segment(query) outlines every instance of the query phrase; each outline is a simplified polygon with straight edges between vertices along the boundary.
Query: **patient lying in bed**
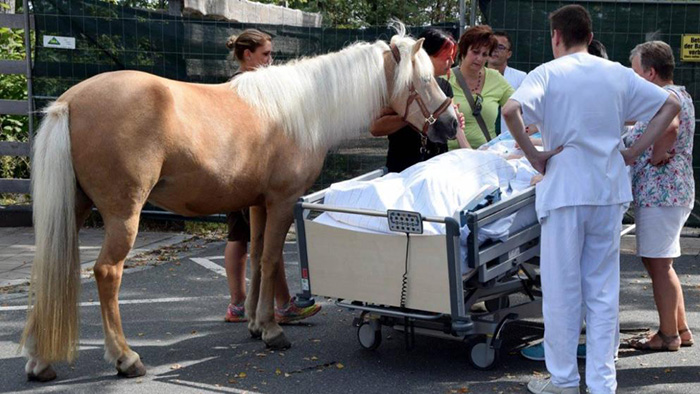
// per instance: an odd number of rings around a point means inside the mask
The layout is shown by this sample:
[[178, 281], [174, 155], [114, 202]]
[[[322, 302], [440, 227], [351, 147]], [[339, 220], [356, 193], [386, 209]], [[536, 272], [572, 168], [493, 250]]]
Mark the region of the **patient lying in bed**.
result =
[[[525, 158], [507, 160], [500, 152], [463, 149], [459, 149], [438, 156], [410, 167], [400, 173], [393, 173], [368, 181], [346, 181], [332, 185], [324, 198], [324, 205], [382, 211], [396, 209], [420, 212], [424, 216], [453, 217], [459, 221], [459, 212], [479, 194], [484, 187], [493, 186], [500, 188], [503, 201], [530, 188], [537, 171], [532, 168]], [[315, 220], [320, 223], [367, 232], [390, 233], [386, 218], [333, 212], [326, 212]], [[479, 241], [491, 240], [504, 240], [514, 228], [522, 228], [536, 221], [534, 205], [484, 227], [479, 234]], [[424, 234], [430, 235], [445, 234], [444, 224], [424, 222]], [[470, 231], [465, 224], [461, 230], [462, 255], [466, 256], [466, 241]], [[467, 263], [462, 263], [464, 273]]]
[[[443, 154], [410, 167], [400, 173], [392, 173], [370, 181], [346, 181], [332, 185], [324, 200], [325, 205], [383, 211], [390, 209], [397, 209], [421, 212], [424, 216], [455, 217], [463, 207], [474, 199], [485, 186], [494, 186], [500, 188], [503, 199], [531, 187], [533, 176], [539, 174], [529, 164], [525, 158], [507, 160], [503, 155], [497, 152], [461, 149]], [[380, 232], [389, 232], [386, 219], [339, 213], [329, 213], [335, 220], [350, 225]], [[424, 226], [425, 234], [444, 234], [444, 226], [427, 222]]]

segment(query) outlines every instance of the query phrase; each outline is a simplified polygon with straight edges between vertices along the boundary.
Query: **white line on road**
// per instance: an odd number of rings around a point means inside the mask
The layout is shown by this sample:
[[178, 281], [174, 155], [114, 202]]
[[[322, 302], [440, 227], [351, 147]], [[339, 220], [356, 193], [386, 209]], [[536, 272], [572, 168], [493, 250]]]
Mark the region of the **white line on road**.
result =
[[226, 273], [225, 269], [221, 266], [211, 261], [210, 258], [191, 258], [189, 259], [201, 266], [214, 272], [222, 276], [226, 277]]
[[[222, 299], [229, 296], [220, 295], [222, 296], [189, 297], [177, 297], [156, 299], [130, 300], [120, 300], [119, 305], [140, 304], [165, 303], [189, 301], [208, 299]], [[26, 310], [28, 305], [20, 305], [18, 306], [6, 306], [0, 307], [0, 312], [7, 311]], [[99, 306], [100, 302], [84, 302], [79, 304], [81, 307], [94, 306]]]
[[223, 392], [241, 394], [260, 394], [260, 392], [240, 389], [218, 385], [214, 385], [210, 384], [192, 381], [183, 380], [178, 378], [172, 378], [160, 380], [164, 382], [176, 384], [178, 386], [192, 387], [203, 391], [212, 392]]

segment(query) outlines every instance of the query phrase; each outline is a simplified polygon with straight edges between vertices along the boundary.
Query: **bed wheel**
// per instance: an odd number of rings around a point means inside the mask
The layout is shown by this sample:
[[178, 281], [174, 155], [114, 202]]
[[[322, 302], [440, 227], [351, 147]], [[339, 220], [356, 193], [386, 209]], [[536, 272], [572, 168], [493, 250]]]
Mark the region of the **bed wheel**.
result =
[[509, 307], [510, 303], [508, 295], [497, 298], [488, 300], [484, 302], [487, 311], [492, 313]]
[[491, 346], [486, 337], [481, 337], [474, 340], [470, 343], [468, 350], [469, 354], [469, 362], [475, 369], [482, 370], [489, 370], [493, 368], [498, 361], [499, 357], [498, 351]]
[[365, 349], [370, 350], [374, 350], [378, 348], [381, 343], [382, 335], [381, 329], [381, 325], [378, 320], [374, 319], [370, 319], [369, 321], [365, 321], [361, 323], [358, 327], [357, 334], [358, 340], [361, 346]]

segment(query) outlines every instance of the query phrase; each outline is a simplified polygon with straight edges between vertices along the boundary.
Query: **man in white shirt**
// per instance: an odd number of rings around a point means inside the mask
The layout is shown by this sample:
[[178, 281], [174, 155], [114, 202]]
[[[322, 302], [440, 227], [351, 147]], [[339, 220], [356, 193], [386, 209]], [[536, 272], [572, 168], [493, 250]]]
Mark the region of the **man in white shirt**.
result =
[[[536, 188], [536, 211], [541, 224], [541, 252], [540, 261], [545, 329], [545, 359], [551, 380], [529, 382], [528, 389], [534, 393], [579, 393], [579, 379], [576, 355], [583, 306], [587, 327], [586, 382], [591, 393], [614, 393], [617, 387], [614, 362], [619, 308], [619, 245], [622, 216], [633, 196], [624, 164], [630, 164], [661, 135], [680, 109], [677, 99], [662, 89], [638, 77], [631, 69], [587, 53], [587, 47], [593, 38], [590, 14], [580, 5], [566, 5], [550, 15], [554, 59], [531, 71], [503, 109], [503, 115], [513, 136], [535, 168], [545, 175]], [[630, 148], [620, 151], [620, 132], [625, 120], [650, 121], [646, 133]], [[526, 135], [524, 124], [536, 124], [542, 134], [545, 151], [538, 151]]]
[[[517, 90], [526, 76], [526, 73], [508, 66], [508, 61], [512, 55], [512, 43], [508, 34], [504, 31], [495, 31], [494, 34], [499, 43], [496, 50], [492, 54], [488, 62], [488, 67], [499, 71], [513, 88]], [[502, 116], [500, 133], [508, 133], [508, 128]]]

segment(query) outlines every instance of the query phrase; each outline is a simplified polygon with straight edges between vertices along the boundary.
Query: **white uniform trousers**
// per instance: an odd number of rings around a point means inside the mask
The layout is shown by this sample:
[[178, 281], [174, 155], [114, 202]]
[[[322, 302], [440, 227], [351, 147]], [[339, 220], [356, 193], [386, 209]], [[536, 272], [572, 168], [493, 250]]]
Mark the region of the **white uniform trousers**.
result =
[[585, 307], [587, 352], [586, 359], [586, 383], [592, 393], [614, 393], [617, 386], [614, 359], [619, 331], [619, 292], [620, 282], [619, 255], [621, 222], [627, 203], [601, 206], [571, 206], [552, 210], [542, 219], [540, 264], [543, 295], [543, 313], [545, 325], [545, 351], [546, 365], [554, 384], [561, 387], [578, 387], [580, 383], [576, 352], [582, 321], [581, 307]]

